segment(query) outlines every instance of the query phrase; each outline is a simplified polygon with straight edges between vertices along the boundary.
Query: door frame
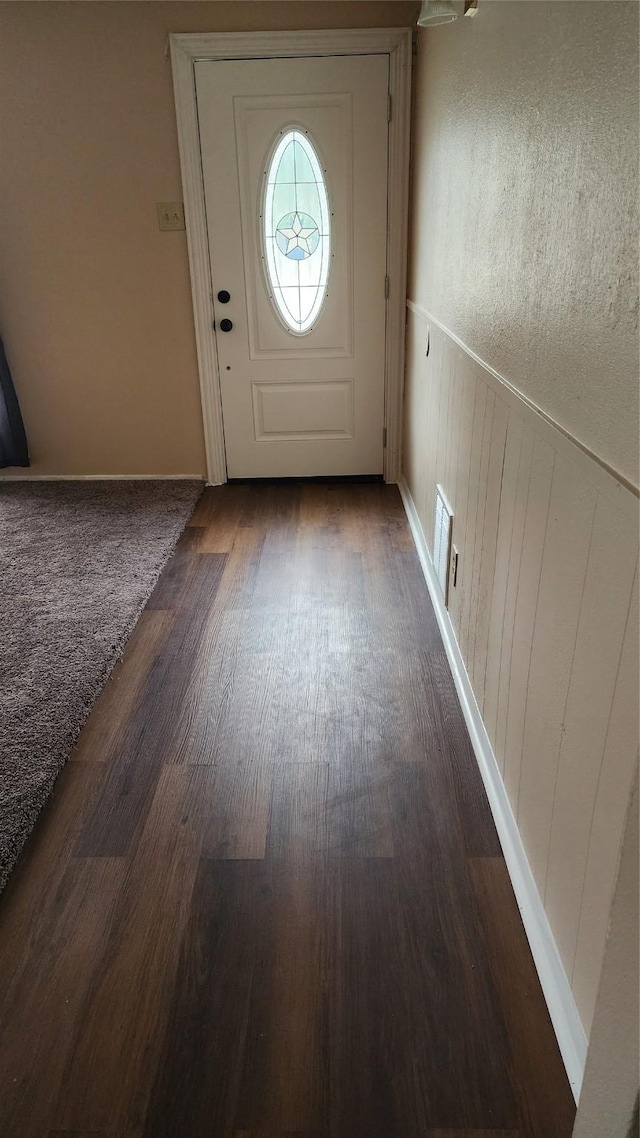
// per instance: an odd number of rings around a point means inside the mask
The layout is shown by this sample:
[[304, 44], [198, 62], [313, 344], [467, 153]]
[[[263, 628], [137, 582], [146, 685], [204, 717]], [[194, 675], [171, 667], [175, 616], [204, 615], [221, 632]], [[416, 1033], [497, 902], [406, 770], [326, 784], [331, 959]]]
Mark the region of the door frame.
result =
[[344, 30], [171, 34], [170, 44], [191, 283], [207, 465], [207, 482], [213, 486], [226, 482], [227, 476], [220, 380], [213, 326], [213, 303], [206, 214], [198, 124], [194, 66], [196, 61], [287, 57], [389, 54], [390, 63], [390, 111], [388, 160], [387, 255], [388, 292], [386, 313], [384, 426], [387, 434], [384, 455], [384, 481], [396, 483], [401, 473], [402, 414], [404, 375], [409, 175], [412, 33], [410, 28], [364, 29]]

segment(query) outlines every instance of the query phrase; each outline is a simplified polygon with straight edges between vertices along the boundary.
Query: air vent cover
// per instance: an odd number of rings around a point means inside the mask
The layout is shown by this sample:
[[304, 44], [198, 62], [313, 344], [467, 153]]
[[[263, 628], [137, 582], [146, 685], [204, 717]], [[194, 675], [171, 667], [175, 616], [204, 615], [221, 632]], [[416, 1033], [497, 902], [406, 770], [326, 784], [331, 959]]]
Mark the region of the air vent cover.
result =
[[448, 588], [449, 574], [448, 570], [451, 550], [453, 514], [448, 504], [442, 488], [439, 484], [436, 488], [433, 554], [433, 561], [436, 574], [442, 593], [445, 605], [448, 605]]

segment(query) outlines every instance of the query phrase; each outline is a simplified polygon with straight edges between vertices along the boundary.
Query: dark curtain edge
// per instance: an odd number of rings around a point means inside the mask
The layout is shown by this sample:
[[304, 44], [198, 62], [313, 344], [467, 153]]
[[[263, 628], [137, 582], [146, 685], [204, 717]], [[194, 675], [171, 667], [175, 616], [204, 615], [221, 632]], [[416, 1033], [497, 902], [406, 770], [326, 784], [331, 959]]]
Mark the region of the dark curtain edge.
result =
[[13, 382], [2, 340], [0, 337], [0, 470], [12, 467], [27, 467], [31, 466], [24, 425], [17, 396]]

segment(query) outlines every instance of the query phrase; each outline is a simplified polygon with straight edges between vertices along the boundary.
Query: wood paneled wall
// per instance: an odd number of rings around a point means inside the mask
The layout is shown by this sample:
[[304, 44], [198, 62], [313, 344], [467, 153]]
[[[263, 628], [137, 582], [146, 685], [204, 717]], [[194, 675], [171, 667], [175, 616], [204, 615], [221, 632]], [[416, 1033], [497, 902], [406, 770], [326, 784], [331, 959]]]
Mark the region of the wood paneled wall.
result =
[[458, 583], [449, 596], [449, 616], [504, 782], [528, 858], [587, 1034], [591, 1025], [624, 820], [638, 749], [638, 514], [636, 496], [546, 420], [413, 304], [408, 313], [404, 472], [429, 548], [432, 552], [436, 484], [442, 485], [454, 513], [453, 541], [459, 553]]

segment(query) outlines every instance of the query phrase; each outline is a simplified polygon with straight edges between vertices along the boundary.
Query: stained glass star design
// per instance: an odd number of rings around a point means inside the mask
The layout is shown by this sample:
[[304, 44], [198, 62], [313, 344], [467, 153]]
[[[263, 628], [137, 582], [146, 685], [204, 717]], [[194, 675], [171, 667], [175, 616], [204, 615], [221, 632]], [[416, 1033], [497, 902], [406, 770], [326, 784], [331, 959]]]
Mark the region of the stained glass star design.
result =
[[306, 259], [313, 253], [318, 243], [319, 234], [318, 227], [309, 215], [297, 213], [284, 217], [276, 229], [276, 235], [279, 248], [288, 258], [298, 260]]

